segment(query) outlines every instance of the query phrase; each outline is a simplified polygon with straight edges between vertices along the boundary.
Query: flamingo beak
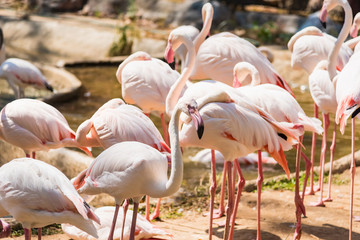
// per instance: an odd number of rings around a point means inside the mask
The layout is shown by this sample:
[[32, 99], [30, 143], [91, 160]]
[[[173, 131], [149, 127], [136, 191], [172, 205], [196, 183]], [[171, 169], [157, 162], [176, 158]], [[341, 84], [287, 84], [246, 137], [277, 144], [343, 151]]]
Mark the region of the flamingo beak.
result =
[[356, 25], [354, 24], [351, 28], [350, 33], [351, 37], [355, 38], [356, 36], [357, 38], [358, 33], [358, 29]]
[[196, 107], [189, 105], [188, 107], [188, 111], [195, 125], [195, 126], [197, 133], [199, 139], [201, 139], [204, 131], [204, 124], [203, 120]]
[[326, 28], [326, 21], [328, 12], [327, 10], [327, 6], [325, 3], [322, 7], [320, 14], [320, 21], [323, 27]]
[[170, 41], [168, 41], [168, 44], [165, 51], [165, 56], [164, 56], [167, 62], [169, 63], [173, 63], [174, 61], [174, 52], [172, 48], [172, 45]]

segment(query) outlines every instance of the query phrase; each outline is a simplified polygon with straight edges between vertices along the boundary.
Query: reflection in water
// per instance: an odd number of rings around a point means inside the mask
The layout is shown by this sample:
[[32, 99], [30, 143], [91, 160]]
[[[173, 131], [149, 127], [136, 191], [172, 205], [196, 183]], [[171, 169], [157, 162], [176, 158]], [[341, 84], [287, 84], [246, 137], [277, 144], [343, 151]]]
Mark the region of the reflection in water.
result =
[[[78, 77], [82, 82], [84, 87], [81, 96], [77, 99], [73, 101], [59, 104], [55, 106], [62, 112], [68, 121], [72, 129], [76, 130], [81, 123], [88, 118], [102, 105], [111, 98], [121, 97], [121, 86], [117, 81], [115, 75], [117, 68], [116, 66], [110, 67], [100, 66], [98, 67], [79, 67], [66, 69]], [[199, 181], [199, 179], [208, 178], [210, 169], [206, 169], [202, 164], [191, 162], [188, 157], [194, 155], [200, 149], [191, 148], [189, 149], [184, 149], [184, 160], [185, 164], [184, 179], [185, 183], [191, 185]], [[351, 152], [351, 139], [350, 130], [346, 129], [345, 135], [338, 134], [335, 156], [335, 160]], [[293, 89], [298, 101], [308, 116], [313, 116], [313, 103], [312, 98], [308, 90], [301, 92], [299, 88]], [[296, 151], [292, 150], [285, 153], [289, 164], [289, 168], [292, 173], [295, 169], [295, 159]], [[310, 159], [311, 143], [312, 135], [308, 132], [304, 138], [305, 152]], [[243, 170], [247, 180], [256, 178], [257, 170], [254, 166]], [[265, 177], [282, 174], [283, 170], [278, 166], [264, 173]], [[150, 114], [151, 119], [162, 133], [161, 123], [159, 117]], [[316, 165], [318, 165], [320, 154], [321, 140], [321, 136], [318, 136], [316, 158]], [[332, 132], [333, 126], [333, 122], [331, 123], [328, 135], [328, 147], [331, 143]], [[103, 150], [100, 147], [92, 150], [95, 157]], [[329, 151], [327, 151], [328, 157], [326, 161], [329, 162]], [[302, 162], [302, 170], [304, 165]]]

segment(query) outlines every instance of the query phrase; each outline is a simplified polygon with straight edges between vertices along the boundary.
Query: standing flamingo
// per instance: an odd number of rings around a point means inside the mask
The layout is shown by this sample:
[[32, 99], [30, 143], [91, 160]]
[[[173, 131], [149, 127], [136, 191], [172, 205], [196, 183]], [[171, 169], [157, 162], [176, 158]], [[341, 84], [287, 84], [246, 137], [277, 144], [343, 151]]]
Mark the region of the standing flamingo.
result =
[[29, 158], [19, 158], [11, 161], [3, 165], [0, 169], [0, 216], [11, 215], [21, 223], [25, 231], [25, 240], [31, 240], [31, 228], [39, 228], [39, 239], [41, 239], [41, 228], [47, 225], [55, 223], [69, 223], [79, 228], [97, 238], [97, 232], [93, 222], [94, 221], [100, 224], [99, 220], [86, 202], [82, 199], [66, 176], [56, 168], [48, 164], [41, 161]]
[[[135, 239], [150, 239], [154, 236], [172, 236], [170, 234], [156, 226], [155, 226], [145, 219], [141, 214], [137, 214], [136, 229], [135, 235]], [[105, 239], [109, 236], [109, 232], [111, 228], [111, 223], [115, 209], [115, 207], [111, 206], [106, 206], [95, 209], [94, 213], [100, 218], [101, 225], [95, 224], [99, 238], [97, 239]], [[62, 224], [62, 229], [71, 239], [76, 240], [97, 240], [91, 236], [87, 233], [81, 230], [76, 227], [69, 224]], [[128, 240], [130, 232], [131, 224], [130, 224], [133, 213], [133, 210], [128, 210], [125, 217], [126, 219], [126, 224], [124, 230], [124, 234], [123, 239]], [[124, 214], [123, 210], [119, 208], [119, 219], [116, 223], [114, 234], [114, 239], [120, 239], [121, 235], [122, 221], [119, 221]]]
[[[352, 238], [353, 205], [354, 185], [354, 181], [356, 169], [354, 152], [355, 150], [355, 118], [360, 111], [359, 104], [360, 106], [360, 81], [359, 77], [360, 71], [359, 67], [360, 59], [360, 53], [356, 52], [352, 56], [341, 72], [337, 74], [333, 61], [329, 61], [328, 69], [330, 78], [335, 83], [336, 99], [338, 104], [335, 118], [335, 122], [340, 125], [340, 130], [342, 134], [344, 133], [347, 120], [351, 115], [352, 121], [352, 159], [350, 173], [351, 171], [351, 189], [350, 208], [349, 231], [349, 240], [353, 239]], [[344, 42], [351, 28], [352, 14], [352, 10], [349, 4], [346, 0], [324, 0], [320, 19], [325, 22], [328, 11], [339, 5], [344, 9], [345, 15], [345, 20], [341, 31], [338, 37], [339, 44], [335, 46], [330, 54], [329, 59], [335, 58], [339, 51], [339, 45]]]
[[[164, 141], [160, 133], [152, 121], [138, 108], [134, 106], [126, 104], [119, 98], [109, 100], [95, 112], [91, 118], [83, 122], [78, 128], [76, 134], [76, 139], [82, 146], [91, 147], [101, 146], [105, 149], [119, 142], [126, 141], [137, 141], [151, 146], [162, 152], [166, 152], [170, 153], [170, 149]], [[149, 213], [149, 199], [147, 196], [146, 201], [146, 219], [151, 220], [160, 216], [160, 198], [159, 200], [154, 213], [150, 218]], [[123, 206], [126, 210], [127, 205]]]
[[[195, 49], [191, 40], [187, 36], [183, 36], [181, 32], [174, 30], [169, 34], [168, 44], [165, 55], [168, 62], [171, 62], [173, 57], [173, 52], [180, 44], [184, 44], [188, 49], [188, 61], [179, 78], [171, 88], [168, 95], [166, 102], [167, 113], [170, 114], [176, 103], [181, 95], [184, 86], [193, 69], [195, 61]], [[233, 88], [223, 83], [214, 81], [201, 81], [189, 86], [184, 93], [183, 97], [180, 99], [198, 99], [212, 92], [217, 96], [218, 91], [222, 90], [226, 94], [234, 95], [235, 98], [241, 98], [236, 105], [241, 104], [241, 107], [246, 109], [246, 110], [262, 116], [267, 116], [267, 120], [273, 118], [255, 106], [248, 101], [237, 94]], [[211, 198], [210, 207], [210, 223], [209, 236], [211, 239], [212, 230], [213, 206], [213, 202], [216, 186], [215, 177], [215, 162], [212, 165], [212, 183], [210, 191]], [[294, 124], [289, 124], [287, 130], [296, 132], [296, 140], [298, 140], [298, 136], [302, 136], [302, 131], [301, 127], [292, 129], [289, 128], [294, 126]], [[229, 225], [231, 211], [228, 210], [226, 224], [225, 238], [227, 238], [229, 233], [228, 229]], [[232, 151], [238, 155], [233, 157], [246, 156], [245, 152], [237, 152], [231, 148], [225, 150]], [[208, 146], [201, 145], [201, 147], [216, 149], [220, 151], [225, 156], [222, 151], [214, 147], [216, 144]], [[230, 202], [227, 204], [231, 206], [232, 202], [231, 200], [233, 196], [230, 188], [229, 198]], [[225, 131], [225, 135], [232, 139], [232, 132]], [[244, 179], [240, 177], [239, 190], [244, 183]], [[225, 157], [227, 164], [231, 166], [231, 162], [233, 159], [229, 162], [229, 158]], [[288, 137], [290, 148], [293, 142], [290, 137]], [[219, 136], [214, 137], [214, 141], [220, 138]], [[238, 171], [241, 177], [242, 175], [239, 167]], [[230, 231], [230, 235], [232, 235], [233, 225]], [[226, 124], [222, 127], [228, 126], [229, 128], [230, 124]], [[232, 181], [229, 181], [230, 186]], [[229, 147], [233, 145], [226, 145]]]
[[204, 40], [210, 31], [213, 14], [213, 6], [209, 3], [205, 3], [202, 9], [203, 17], [203, 27], [194, 43], [196, 54], [196, 61], [194, 69], [190, 77], [191, 80], [200, 79], [211, 79], [222, 82], [228, 85], [232, 86], [233, 76], [232, 74], [235, 64], [241, 61], [245, 61], [250, 63], [257, 67], [257, 69], [261, 69], [260, 74], [261, 83], [270, 83], [278, 85], [282, 87], [293, 94], [290, 87], [279, 75], [265, 56], [256, 47], [246, 40], [239, 37], [229, 32], [224, 32], [216, 34]]
[[135, 104], [141, 108], [146, 114], [153, 112], [159, 113], [161, 118], [163, 130], [164, 138], [167, 144], [169, 144], [168, 139], [168, 133], [164, 117], [165, 107], [165, 100], [171, 86], [179, 76], [178, 72], [171, 69], [169, 65], [159, 59], [153, 58], [147, 53], [139, 51], [131, 55], [123, 62], [119, 66], [116, 73], [116, 76], [119, 82], [122, 86], [122, 96], [126, 103], [131, 104]]
[[[124, 142], [118, 143], [108, 148], [99, 155], [92, 163], [87, 170], [85, 174], [81, 174], [75, 179], [74, 184], [81, 194], [82, 193], [94, 195], [102, 192], [107, 193], [115, 198], [116, 209], [108, 240], [112, 240], [118, 212], [119, 206], [124, 199], [132, 198], [134, 202], [134, 212], [130, 235], [130, 240], [134, 239], [137, 212], [139, 202], [143, 195], [160, 198], [174, 194], [179, 188], [181, 184], [183, 176], [183, 165], [178, 133], [179, 125], [179, 116], [182, 111], [192, 115], [195, 114], [194, 118], [199, 119], [196, 107], [196, 103], [186, 104], [179, 103], [176, 107], [170, 121], [169, 129], [171, 145], [171, 171], [169, 179], [167, 175], [168, 165], [167, 156], [147, 145], [139, 142]], [[198, 136], [201, 137], [203, 129], [202, 124], [198, 129]]]
[[0, 139], [1, 139], [23, 149], [28, 158], [32, 152], [32, 157], [35, 158], [35, 151], [46, 151], [57, 148], [66, 147], [76, 147], [81, 149], [89, 155], [91, 156], [90, 151], [86, 148], [81, 146], [75, 139], [75, 133], [69, 126], [64, 116], [54, 107], [39, 100], [23, 98], [15, 100], [9, 103], [1, 110], [0, 129]]
[[[178, 69], [179, 61], [180, 61], [182, 65], [181, 69], [182, 69], [184, 65], [186, 60], [187, 50], [185, 46], [183, 45], [182, 45], [175, 51], [175, 55], [174, 56], [176, 61], [175, 62], [175, 69]], [[177, 27], [178, 30], [184, 32], [182, 33], [186, 34], [193, 42], [199, 33], [199, 31], [196, 27], [189, 25], [185, 25]]]
[[10, 58], [5, 60], [5, 48], [3, 34], [1, 27], [0, 30], [0, 78], [6, 78], [10, 86], [13, 90], [16, 98], [24, 98], [24, 87], [31, 86], [40, 89], [46, 89], [53, 92], [53, 87], [48, 83], [46, 79], [38, 68], [31, 63], [25, 60], [16, 58]]

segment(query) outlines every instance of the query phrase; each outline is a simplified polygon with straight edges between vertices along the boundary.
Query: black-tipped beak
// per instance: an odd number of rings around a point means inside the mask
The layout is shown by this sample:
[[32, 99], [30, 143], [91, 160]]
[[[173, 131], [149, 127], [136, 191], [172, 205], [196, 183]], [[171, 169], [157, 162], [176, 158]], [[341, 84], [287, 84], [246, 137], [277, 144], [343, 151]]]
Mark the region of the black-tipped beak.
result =
[[354, 118], [355, 118], [360, 111], [360, 107], [358, 108], [352, 113], [351, 117]]
[[203, 120], [196, 107], [188, 105], [188, 111], [194, 123], [197, 133], [199, 139], [201, 139], [203, 135], [204, 129], [204, 124]]
[[322, 26], [322, 27], [326, 29], [326, 22], [324, 22], [320, 20], [320, 22]]

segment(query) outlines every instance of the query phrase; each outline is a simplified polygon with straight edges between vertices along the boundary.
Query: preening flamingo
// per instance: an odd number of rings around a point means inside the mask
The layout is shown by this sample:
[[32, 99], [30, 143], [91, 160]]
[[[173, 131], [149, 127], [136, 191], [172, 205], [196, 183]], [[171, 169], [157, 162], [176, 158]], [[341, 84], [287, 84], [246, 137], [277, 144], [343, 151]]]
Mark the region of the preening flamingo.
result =
[[[105, 149], [117, 143], [125, 141], [138, 141], [153, 147], [162, 152], [168, 152], [170, 155], [170, 150], [160, 133], [152, 121], [140, 109], [135, 106], [126, 104], [124, 101], [119, 98], [115, 98], [108, 101], [96, 111], [90, 119], [84, 121], [78, 128], [76, 132], [76, 139], [82, 146], [91, 147], [101, 146]], [[149, 199], [147, 196], [146, 203], [146, 219], [151, 220], [160, 216], [160, 198], [153, 215], [150, 218], [149, 211]]]
[[[253, 102], [256, 106], [260, 107], [272, 116], [276, 121], [292, 123], [306, 131], [314, 132], [318, 134], [322, 134], [323, 130], [321, 126], [321, 121], [315, 118], [308, 118], [299, 104], [291, 94], [282, 88], [272, 84], [260, 84], [259, 73], [256, 67], [246, 62], [238, 62], [234, 68], [234, 86], [242, 86], [241, 82], [250, 75], [251, 77], [251, 84], [243, 87], [236, 88], [237, 93]], [[297, 223], [294, 239], [300, 238], [301, 230], [301, 213], [305, 215], [305, 209], [303, 202], [305, 192], [305, 188], [311, 165], [311, 163], [305, 155], [301, 151], [300, 143], [297, 147], [298, 149], [298, 156], [296, 159], [296, 180], [295, 199]], [[299, 194], [299, 184], [300, 160], [299, 158], [301, 154], [306, 164], [306, 172], [304, 182], [304, 186], [302, 199]], [[259, 167], [258, 200], [258, 204], [260, 204], [262, 175], [261, 168], [261, 163], [259, 159], [258, 167]], [[260, 222], [258, 222], [258, 229], [260, 229]], [[258, 205], [258, 211], [260, 211], [260, 205]]]
[[54, 223], [68, 223], [81, 229], [96, 238], [98, 237], [93, 221], [100, 223], [98, 218], [87, 204], [76, 191], [68, 178], [60, 171], [56, 168], [48, 164], [41, 161], [29, 158], [19, 158], [11, 161], [0, 167], [0, 216], [12, 215], [15, 219], [21, 223], [25, 231], [25, 240], [31, 240], [31, 228], [39, 228], [39, 239], [41, 239], [41, 228]]
[[[167, 114], [171, 113], [176, 103], [181, 95], [182, 89], [193, 69], [195, 60], [195, 50], [192, 42], [187, 36], [183, 36], [181, 32], [174, 30], [169, 34], [168, 45], [166, 49], [165, 58], [171, 63], [173, 56], [173, 52], [180, 44], [184, 44], [188, 49], [188, 58], [187, 63], [182, 72], [179, 78], [171, 88], [166, 101]], [[229, 94], [234, 95], [235, 98], [241, 98], [236, 105], [241, 104], [241, 107], [257, 115], [261, 111], [260, 115], [264, 116], [265, 113], [267, 119], [273, 119], [268, 114], [259, 109], [247, 100], [235, 93], [235, 89], [223, 83], [214, 81], [201, 81], [189, 86], [184, 93], [183, 97], [181, 99], [198, 99], [206, 95], [208, 95], [209, 99], [214, 98], [209, 95], [211, 91], [216, 97], [221, 89], [225, 95]], [[210, 211], [210, 223], [209, 236], [211, 239], [212, 229], [212, 220], [213, 202], [216, 186], [215, 177], [215, 162], [212, 165], [212, 172], [213, 176], [212, 185], [210, 191], [211, 196]], [[226, 150], [235, 152], [234, 158], [247, 155], [250, 151], [236, 152], [237, 150], [231, 148], [232, 145], [226, 144], [229, 149]], [[228, 229], [229, 225], [231, 211], [227, 213], [227, 215], [225, 237], [227, 239], [229, 233]], [[296, 132], [296, 141], [297, 137], [302, 135], [302, 131], [299, 127], [294, 129], [287, 129], [287, 131], [292, 131]], [[213, 145], [200, 145], [201, 147], [208, 148], [212, 148], [216, 146], [215, 142]], [[229, 136], [230, 140], [233, 133], [224, 130], [226, 134], [220, 136]], [[287, 138], [292, 143], [286, 143], [290, 150], [292, 144], [296, 142], [290, 140], [295, 138]], [[216, 149], [223, 153], [226, 161], [230, 161], [229, 158], [224, 155], [223, 150], [219, 150], [217, 146]], [[231, 125], [221, 123], [220, 126], [228, 127]], [[244, 184], [244, 179], [241, 177], [240, 185]], [[221, 137], [217, 136], [213, 136], [215, 141]], [[229, 189], [230, 193], [229, 196], [233, 197], [232, 190]], [[286, 126], [289, 127], [294, 127], [294, 124], [290, 124]], [[230, 231], [230, 236], [232, 235], [233, 225]], [[193, 145], [198, 146], [196, 141]], [[241, 176], [240, 167], [238, 171]], [[219, 127], [217, 125], [218, 130], [221, 131]], [[241, 193], [241, 186], [239, 186], [240, 191]], [[231, 162], [227, 162], [229, 163], [231, 168]], [[231, 184], [232, 180], [228, 182]], [[230, 200], [230, 207], [232, 203]]]
[[[139, 240], [142, 239], [150, 239], [154, 236], [170, 236], [172, 235], [165, 231], [160, 228], [155, 226], [145, 219], [141, 214], [137, 214], [136, 228], [135, 235], [135, 239]], [[95, 224], [96, 229], [100, 240], [105, 240], [109, 235], [112, 220], [115, 209], [115, 207], [111, 206], [106, 206], [95, 209], [94, 213], [100, 218], [101, 225]], [[69, 224], [62, 224], [62, 229], [71, 239], [78, 240], [97, 240], [87, 233], [81, 230], [76, 227]], [[121, 209], [120, 207], [114, 233], [114, 239], [120, 239], [121, 235], [122, 223], [123, 214], [124, 214], [122, 207]], [[130, 235], [131, 219], [133, 212], [132, 210], [128, 210], [126, 214], [126, 221], [124, 229], [124, 240], [128, 240]]]
[[168, 139], [168, 133], [164, 118], [165, 106], [165, 100], [171, 86], [179, 76], [178, 72], [170, 68], [169, 65], [159, 59], [153, 58], [147, 53], [139, 51], [131, 55], [123, 62], [119, 66], [116, 73], [116, 76], [119, 82], [122, 86], [122, 98], [129, 104], [135, 104], [138, 106], [147, 114], [154, 112], [160, 114], [162, 122], [164, 137], [167, 144], [169, 144]]
[[66, 147], [76, 147], [82, 150], [91, 156], [91, 152], [86, 148], [81, 146], [75, 139], [75, 133], [69, 126], [65, 118], [57, 109], [50, 105], [39, 100], [23, 98], [15, 100], [7, 104], [0, 112], [0, 139], [1, 139], [23, 149], [28, 158], [32, 152], [32, 157], [35, 158], [35, 151], [46, 151], [57, 148]]
[[[112, 240], [114, 232], [119, 206], [123, 200], [132, 198], [134, 202], [134, 212], [130, 235], [130, 239], [134, 240], [138, 204], [143, 195], [159, 198], [174, 194], [179, 188], [181, 184], [183, 176], [183, 165], [178, 133], [179, 125], [179, 116], [181, 112], [185, 112], [191, 115], [195, 114], [194, 119], [200, 120], [196, 108], [196, 103], [192, 102], [188, 104], [179, 103], [176, 107], [170, 120], [169, 130], [171, 145], [171, 172], [169, 178], [167, 177], [168, 164], [167, 156], [147, 145], [139, 142], [124, 142], [118, 143], [106, 149], [94, 160], [85, 173], [80, 173], [73, 183], [81, 193], [93, 195], [103, 192], [115, 197], [116, 209], [109, 237], [109, 240]], [[202, 124], [198, 129], [199, 137], [201, 137], [203, 129]]]
[[[336, 99], [338, 104], [336, 112], [335, 120], [337, 124], [340, 124], [340, 130], [342, 134], [344, 133], [347, 120], [351, 115], [352, 121], [352, 159], [350, 173], [351, 171], [351, 195], [350, 204], [349, 235], [349, 239], [352, 239], [353, 206], [354, 184], [354, 180], [356, 168], [354, 152], [355, 150], [355, 118], [360, 111], [360, 81], [359, 77], [360, 71], [359, 67], [360, 59], [360, 53], [356, 52], [351, 57], [349, 61], [342, 70], [342, 71], [337, 74], [333, 61], [329, 61], [328, 69], [330, 78], [335, 83]], [[324, 0], [320, 19], [325, 22], [328, 11], [339, 5], [344, 9], [345, 15], [345, 20], [337, 41], [343, 42], [347, 36], [351, 27], [352, 15], [352, 10], [349, 4], [346, 0]], [[336, 57], [339, 51], [339, 47], [335, 45], [329, 57], [331, 59]]]
[[49, 83], [39, 69], [34, 65], [28, 61], [22, 59], [14, 58], [10, 58], [5, 60], [5, 48], [3, 34], [1, 27], [0, 29], [0, 65], [0, 78], [5, 78], [10, 86], [14, 92], [16, 98], [21, 98], [25, 97], [24, 93], [24, 89], [29, 86], [34, 87], [40, 89], [46, 89], [53, 92], [53, 87]]
[[196, 54], [196, 61], [194, 69], [190, 77], [191, 80], [200, 79], [211, 79], [222, 82], [228, 85], [232, 86], [233, 76], [232, 74], [235, 64], [241, 61], [245, 61], [251, 63], [259, 69], [261, 82], [264, 83], [270, 83], [278, 85], [282, 87], [293, 94], [290, 87], [281, 77], [276, 71], [272, 65], [259, 49], [246, 40], [241, 38], [230, 32], [224, 32], [210, 36], [209, 38], [205, 39], [209, 32], [211, 27], [213, 12], [213, 6], [209, 3], [205, 3], [202, 9], [204, 24], [203, 22], [203, 27], [194, 43]]

